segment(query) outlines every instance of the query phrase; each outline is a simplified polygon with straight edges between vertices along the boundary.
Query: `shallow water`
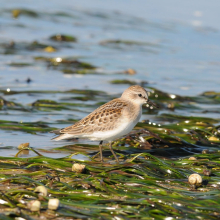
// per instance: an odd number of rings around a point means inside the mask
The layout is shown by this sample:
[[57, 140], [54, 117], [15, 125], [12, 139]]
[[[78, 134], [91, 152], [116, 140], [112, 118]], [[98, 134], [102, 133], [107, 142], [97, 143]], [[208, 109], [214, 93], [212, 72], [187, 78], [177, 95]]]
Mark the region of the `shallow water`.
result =
[[[142, 120], [148, 120], [163, 125], [171, 123], [160, 116], [165, 113], [186, 116], [208, 117], [219, 120], [219, 100], [203, 100], [199, 95], [206, 91], [219, 91], [220, 82], [219, 78], [220, 64], [218, 58], [220, 54], [219, 30], [220, 26], [217, 21], [219, 17], [218, 9], [219, 1], [211, 6], [208, 2], [195, 1], [189, 5], [189, 3], [180, 3], [176, 8], [171, 0], [164, 5], [161, 1], [139, 2], [125, 1], [106, 3], [99, 1], [82, 1], [53, 1], [53, 3], [45, 1], [38, 1], [34, 4], [27, 1], [11, 1], [3, 2], [0, 12], [0, 62], [1, 66], [0, 81], [0, 94], [5, 100], [17, 103], [16, 107], [3, 107], [0, 113], [0, 119], [16, 122], [44, 122], [48, 127], [61, 128], [69, 125], [83, 117], [100, 105], [120, 95], [128, 84], [110, 84], [112, 80], [121, 80], [125, 79], [139, 83], [146, 81], [145, 85], [149, 92], [153, 88], [158, 89], [166, 93], [198, 98], [189, 102], [179, 101], [183, 106], [172, 109], [166, 107], [169, 100], [157, 111], [144, 110]], [[0, 130], [1, 155], [10, 156], [17, 154], [16, 148], [20, 143], [29, 142], [31, 147], [38, 148], [51, 149], [65, 145], [68, 142], [51, 142], [52, 135], [45, 131], [27, 131], [11, 128]], [[39, 58], [68, 58], [90, 63], [97, 68], [94, 74], [64, 74], [62, 67], [52, 66], [48, 67], [48, 62]], [[65, 34], [77, 37], [77, 42], [55, 42], [49, 39], [52, 35]], [[30, 106], [38, 100], [54, 100], [61, 106], [37, 107]], [[94, 95], [84, 94], [80, 92], [67, 92], [72, 89], [91, 90], [103, 91]], [[121, 73], [131, 67], [138, 73], [132, 76]], [[29, 9], [25, 11], [21, 11], [17, 18], [11, 16], [14, 9]], [[44, 51], [47, 46], [53, 46], [57, 50], [51, 53]], [[53, 157], [58, 157], [56, 153], [45, 152], [44, 154]], [[106, 41], [120, 39], [122, 43], [114, 43]], [[33, 46], [34, 40], [43, 45]], [[154, 92], [150, 97], [157, 101]], [[86, 140], [79, 143], [92, 143]], [[69, 155], [60, 152], [59, 156]], [[8, 149], [2, 149], [7, 146], [12, 146]], [[28, 77], [32, 82], [27, 83]], [[80, 100], [81, 97], [88, 101]], [[68, 64], [65, 68], [69, 68]]]

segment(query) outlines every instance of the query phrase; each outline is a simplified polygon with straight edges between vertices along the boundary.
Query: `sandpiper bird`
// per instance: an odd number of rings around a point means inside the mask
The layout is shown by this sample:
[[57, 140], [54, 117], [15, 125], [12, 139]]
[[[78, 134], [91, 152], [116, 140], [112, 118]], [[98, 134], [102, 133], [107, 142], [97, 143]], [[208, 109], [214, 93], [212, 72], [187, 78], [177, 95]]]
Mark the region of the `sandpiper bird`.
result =
[[68, 127], [58, 130], [53, 131], [51, 132], [60, 135], [52, 139], [57, 141], [63, 139], [80, 138], [89, 139], [95, 141], [100, 141], [99, 147], [100, 151], [100, 156], [101, 162], [103, 162], [102, 147], [103, 141], [108, 141], [110, 149], [116, 160], [119, 163], [118, 159], [112, 148], [112, 141], [122, 136], [128, 134], [132, 130], [139, 120], [142, 114], [142, 105], [146, 103], [150, 105], [157, 106], [149, 100], [146, 90], [142, 87], [138, 85], [135, 85], [130, 87], [124, 91], [120, 98], [116, 98], [101, 106], [95, 110], [87, 116], [74, 124]]

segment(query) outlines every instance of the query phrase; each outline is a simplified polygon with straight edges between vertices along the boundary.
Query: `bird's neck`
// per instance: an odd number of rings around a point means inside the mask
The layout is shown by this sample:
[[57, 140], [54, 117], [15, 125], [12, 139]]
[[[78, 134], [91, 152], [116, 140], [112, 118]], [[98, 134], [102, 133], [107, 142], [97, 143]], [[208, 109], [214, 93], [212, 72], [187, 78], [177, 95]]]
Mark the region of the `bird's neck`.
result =
[[130, 117], [134, 118], [138, 118], [138, 120], [140, 119], [142, 112], [142, 104], [138, 104], [134, 103], [131, 102], [131, 104], [129, 110]]

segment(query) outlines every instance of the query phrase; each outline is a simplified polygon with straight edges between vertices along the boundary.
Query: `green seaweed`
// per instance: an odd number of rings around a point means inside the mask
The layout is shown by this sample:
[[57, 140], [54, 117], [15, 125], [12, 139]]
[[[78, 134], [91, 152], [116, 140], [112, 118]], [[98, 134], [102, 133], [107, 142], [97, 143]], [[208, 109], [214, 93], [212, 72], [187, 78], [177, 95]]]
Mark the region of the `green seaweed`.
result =
[[25, 9], [21, 8], [22, 9], [13, 9], [11, 12], [13, 17], [16, 18], [17, 18], [22, 15], [30, 17], [36, 18], [40, 15], [38, 13], [34, 11], [29, 9]]
[[43, 122], [38, 121], [38, 122], [33, 123], [29, 122], [25, 122], [19, 121], [21, 122], [13, 121], [0, 120], [0, 129], [13, 130], [18, 130], [30, 133], [43, 132], [48, 132], [52, 130], [54, 130], [55, 129], [48, 126], [48, 125]]
[[34, 64], [28, 63], [17, 63], [13, 62], [7, 65], [10, 65], [8, 66], [19, 67], [26, 67], [31, 66]]
[[77, 41], [76, 37], [68, 35], [56, 34], [58, 35], [54, 35], [49, 38], [49, 39], [54, 41], [58, 41], [61, 42], [59, 41], [70, 42], [76, 42]]
[[85, 89], [73, 89], [65, 91], [47, 90], [25, 90], [27, 91], [17, 90], [18, 91], [14, 90], [0, 89], [0, 93], [1, 93], [5, 95], [23, 94], [53, 94], [57, 93], [66, 94], [70, 93], [75, 94], [89, 95], [93, 96], [95, 95], [99, 96], [103, 96], [107, 94], [106, 92], [101, 91], [97, 90]]
[[[130, 219], [151, 219], [153, 218], [162, 219], [168, 216], [175, 218], [177, 216], [184, 218], [197, 219], [197, 215], [209, 219], [218, 219], [218, 215], [220, 202], [220, 194], [215, 185], [219, 180], [219, 169], [214, 169], [218, 167], [215, 163], [219, 164], [220, 153], [198, 155], [197, 160], [193, 161], [187, 159], [160, 159], [148, 153], [129, 156], [130, 162], [123, 162], [119, 165], [89, 161], [84, 161], [87, 171], [86, 173], [75, 173], [71, 171], [71, 167], [77, 160], [66, 158], [52, 159], [47, 157], [41, 156], [26, 158], [0, 157], [0, 163], [10, 164], [11, 168], [1, 168], [1, 178], [0, 182], [4, 188], [6, 183], [11, 188], [0, 195], [1, 200], [6, 202], [1, 205], [3, 213], [11, 207], [11, 213], [15, 216], [30, 216], [35, 219], [35, 213], [30, 211], [23, 204], [31, 199], [41, 199], [42, 203], [42, 207], [40, 213], [46, 217], [50, 212], [46, 212], [48, 200], [52, 197], [60, 199], [60, 206], [57, 210], [50, 213], [63, 219], [74, 218], [99, 218], [110, 219], [113, 217]], [[203, 176], [208, 184], [204, 182], [203, 186], [195, 190], [191, 190], [187, 180], [188, 176], [194, 172], [199, 172], [202, 176], [203, 166], [212, 167], [212, 176], [207, 179]], [[44, 185], [48, 190], [50, 197], [46, 196], [43, 197], [34, 192], [35, 186]], [[20, 207], [21, 212], [17, 212], [12, 208]]]
[[[108, 53], [110, 58], [107, 63], [96, 59], [95, 63], [111, 69], [115, 63], [107, 64], [112, 61], [109, 48], [115, 48], [124, 50], [137, 49], [139, 53], [145, 51], [157, 54], [163, 44], [130, 40], [116, 39], [99, 41], [99, 45], [85, 44], [84, 40], [78, 43], [75, 36], [63, 34], [47, 35], [36, 35], [36, 40], [28, 42], [14, 40], [19, 38], [21, 31], [31, 27], [30, 22], [38, 20], [38, 24], [47, 21], [69, 22], [73, 25], [78, 25], [89, 17], [97, 19], [102, 18], [110, 23], [111, 15], [100, 12], [84, 11], [81, 16], [79, 9], [72, 12], [57, 11], [51, 12], [40, 12], [29, 9], [18, 8], [18, 9], [1, 10], [2, 17], [10, 15], [14, 18], [15, 22], [8, 22], [9, 30], [18, 29], [19, 35], [10, 41], [3, 39], [0, 45], [0, 52], [3, 56], [9, 54], [10, 62], [3, 63], [3, 70], [7, 70], [2, 76], [3, 82], [0, 89], [0, 107], [1, 119], [9, 119], [0, 121], [0, 127], [6, 138], [18, 139], [37, 134], [46, 136], [48, 132], [56, 129], [62, 125], [67, 126], [73, 124], [85, 115], [106, 102], [122, 94], [115, 94], [115, 90], [106, 89], [111, 95], [103, 91], [87, 89], [75, 89], [80, 87], [73, 82], [72, 87], [55, 89], [36, 87], [37, 75], [30, 76], [34, 83], [30, 84], [22, 83], [22, 70], [29, 74], [35, 74], [33, 69], [42, 71], [51, 74], [52, 70], [57, 70], [62, 74], [100, 74], [100, 82], [109, 80], [114, 73], [115, 79], [108, 82], [116, 85], [131, 85], [138, 84], [144, 86], [149, 93], [149, 98], [159, 106], [158, 110], [147, 105], [143, 106], [143, 117], [149, 119], [138, 123], [133, 131], [125, 136], [113, 142], [113, 146], [121, 164], [116, 164], [107, 144], [103, 146], [104, 163], [100, 162], [99, 146], [95, 143], [89, 144], [84, 140], [73, 139], [51, 150], [43, 146], [36, 148], [26, 147], [25, 149], [34, 152], [34, 157], [26, 155], [23, 159], [21, 153], [24, 149], [18, 150], [14, 157], [0, 157], [0, 198], [1, 204], [0, 219], [107, 219], [220, 219], [220, 194], [219, 190], [220, 176], [220, 128], [219, 109], [220, 93], [216, 91], [208, 91], [196, 96], [184, 96], [173, 94], [148, 86], [147, 82], [129, 80], [129, 76], [122, 80], [120, 74], [129, 74], [129, 67], [118, 61], [119, 67], [123, 66], [124, 71], [112, 71], [110, 78], [106, 71], [101, 72], [92, 62], [94, 53], [86, 53], [86, 50], [101, 49], [101, 54]], [[194, 189], [188, 182], [188, 176], [193, 173], [199, 173], [203, 179], [202, 185]], [[57, 198], [61, 201], [59, 207], [56, 211], [48, 210], [48, 201], [52, 198]], [[29, 210], [28, 203], [33, 200], [38, 200], [42, 203], [39, 212], [33, 212]], [[81, 173], [72, 172], [72, 167], [75, 162], [86, 166], [85, 172]], [[46, 197], [33, 191], [38, 186], [45, 186], [49, 193]], [[9, 152], [15, 150], [15, 146], [7, 146], [4, 137], [1, 141], [1, 149]], [[49, 151], [68, 156], [56, 159], [45, 156]], [[15, 69], [17, 74], [14, 79], [9, 78], [6, 74]], [[169, 28], [156, 24], [144, 23], [167, 31]], [[63, 57], [67, 54], [83, 54], [84, 57]], [[84, 155], [83, 161], [75, 155]], [[114, 19], [123, 18], [116, 13]], [[133, 18], [133, 22], [144, 22]], [[25, 58], [34, 59], [29, 63]], [[53, 56], [47, 53], [58, 52]], [[130, 74], [137, 73], [131, 69]], [[117, 91], [123, 90], [118, 86]], [[38, 30], [34, 25], [33, 30]], [[6, 30], [5, 34], [9, 36]]]
[[127, 40], [115, 39], [117, 40], [105, 40], [100, 42], [101, 45], [115, 44], [119, 44], [132, 45], [139, 45], [155, 47], [159, 47], [159, 45], [154, 43], [144, 42], [139, 41]]
[[128, 80], [113, 80], [109, 82], [112, 84], [123, 84], [134, 85], [138, 84], [134, 81]]

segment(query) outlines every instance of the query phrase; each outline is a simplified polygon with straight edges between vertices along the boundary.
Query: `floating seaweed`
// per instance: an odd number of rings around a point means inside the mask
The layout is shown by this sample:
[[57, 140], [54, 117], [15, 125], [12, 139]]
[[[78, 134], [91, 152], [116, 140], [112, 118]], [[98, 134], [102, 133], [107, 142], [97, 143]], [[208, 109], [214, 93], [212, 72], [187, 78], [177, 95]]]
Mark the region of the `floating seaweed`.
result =
[[[78, 161], [70, 158], [64, 158], [54, 159], [42, 156], [38, 156], [30, 158], [14, 158], [0, 157], [0, 165], [3, 163], [11, 167], [1, 168], [1, 186], [2, 192], [0, 196], [2, 202], [1, 207], [3, 213], [10, 209], [8, 217], [17, 216], [32, 218], [37, 218], [36, 211], [47, 218], [52, 215], [56, 218], [69, 219], [69, 216], [82, 219], [87, 218], [96, 218], [101, 216], [102, 218], [109, 219], [113, 217], [146, 219], [146, 217], [151, 218], [167, 216], [196, 219], [198, 215], [202, 216], [209, 219], [218, 219], [219, 215], [218, 206], [220, 205], [218, 185], [219, 179], [219, 163], [220, 153], [216, 153], [196, 155], [198, 160], [194, 161], [187, 159], [171, 159], [155, 157], [148, 153], [134, 154], [132, 155], [119, 165], [110, 164], [108, 160], [104, 164], [93, 161], [84, 161], [83, 163], [87, 169], [86, 173], [72, 172], [70, 167]], [[202, 175], [204, 167], [211, 167], [213, 174], [209, 177], [204, 177], [202, 184], [197, 186], [197, 189], [192, 190], [188, 181], [188, 177], [195, 172]], [[53, 214], [46, 210], [52, 196], [60, 204], [54, 208]], [[36, 187], [46, 189], [50, 196], [39, 193]], [[31, 203], [35, 203], [40, 208], [35, 208]], [[19, 207], [20, 211], [18, 213], [16, 207]], [[7, 187], [11, 187], [5, 191], [3, 190]], [[37, 204], [41, 202], [40, 206]]]
[[[220, 219], [220, 195], [219, 191], [220, 175], [220, 147], [219, 91], [207, 91], [195, 96], [189, 96], [166, 92], [159, 82], [154, 82], [148, 76], [164, 67], [165, 76], [171, 69], [184, 74], [183, 68], [186, 64], [170, 55], [183, 47], [179, 42], [172, 46], [170, 40], [181, 39], [176, 35], [188, 27], [176, 29], [177, 24], [156, 23], [117, 12], [76, 9], [66, 10], [60, 9], [45, 11], [23, 8], [23, 6], [12, 9], [1, 8], [0, 13], [4, 32], [0, 44], [0, 54], [2, 58], [2, 68], [0, 92], [0, 123], [1, 139], [0, 144], [1, 152], [7, 152], [10, 157], [0, 157], [0, 200], [1, 206], [0, 219], [137, 219]], [[114, 142], [113, 146], [121, 164], [115, 164], [111, 153], [107, 145], [103, 146], [104, 163], [99, 163], [98, 143], [75, 139], [60, 143], [49, 142], [50, 137], [49, 131], [72, 124], [109, 100], [120, 96], [120, 91], [128, 85], [139, 84], [145, 87], [150, 97], [160, 108], [155, 110], [152, 106], [143, 106], [143, 119], [132, 132]], [[207, 61], [204, 54], [204, 61], [195, 63], [196, 68], [186, 67], [193, 71], [199, 70], [198, 65]], [[202, 177], [189, 182], [188, 178], [192, 175]], [[208, 62], [217, 58], [208, 53], [202, 53], [209, 55]], [[214, 48], [215, 43], [211, 42], [212, 47], [206, 45], [202, 48]], [[153, 59], [158, 65], [148, 65]], [[12, 145], [6, 143], [8, 139], [14, 140]], [[142, 36], [148, 36], [145, 43]], [[188, 60], [196, 61], [190, 55]], [[101, 86], [94, 90], [98, 82]], [[169, 42], [165, 41], [169, 34]], [[127, 41], [127, 36], [133, 37]], [[120, 39], [113, 39], [119, 35]], [[131, 31], [136, 30], [135, 34]]]

